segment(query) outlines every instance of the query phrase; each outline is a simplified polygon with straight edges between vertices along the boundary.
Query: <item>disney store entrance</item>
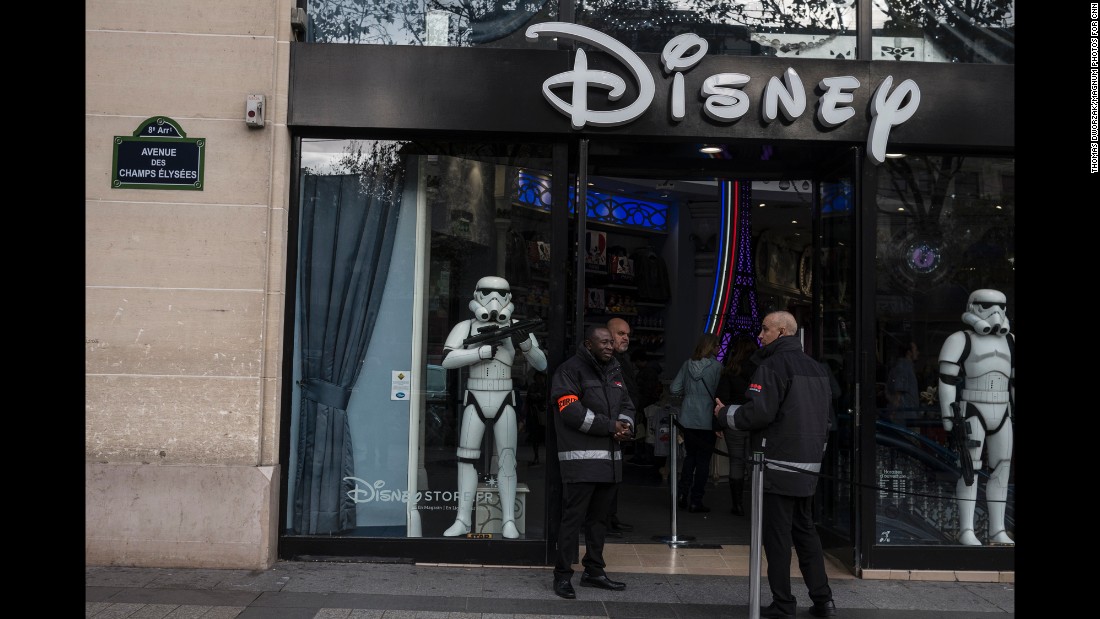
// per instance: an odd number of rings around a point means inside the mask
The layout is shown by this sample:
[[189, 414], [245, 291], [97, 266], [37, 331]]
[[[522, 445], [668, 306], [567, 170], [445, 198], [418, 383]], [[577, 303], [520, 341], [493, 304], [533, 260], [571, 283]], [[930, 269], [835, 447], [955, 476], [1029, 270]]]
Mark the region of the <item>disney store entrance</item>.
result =
[[[675, 535], [689, 546], [743, 545], [750, 542], [749, 514], [736, 515], [734, 504], [749, 505], [747, 478], [730, 480], [730, 461], [724, 441], [717, 438], [704, 500], [710, 512], [692, 512], [676, 507], [671, 455], [675, 453], [677, 471], [682, 471], [683, 444], [670, 448], [670, 421], [678, 403], [668, 392], [668, 386], [704, 331], [721, 335], [720, 361], [729, 353], [729, 343], [739, 336], [756, 337], [763, 314], [776, 309], [790, 310], [799, 320], [805, 348], [826, 365], [837, 380], [834, 406], [847, 405], [853, 393], [855, 305], [852, 301], [856, 210], [855, 155], [842, 149], [798, 148], [773, 145], [691, 144], [669, 145], [593, 142], [577, 148], [582, 172], [577, 178], [588, 207], [584, 220], [573, 217], [570, 230], [584, 249], [583, 278], [575, 282], [578, 299], [566, 324], [601, 324], [614, 317], [626, 318], [631, 328], [629, 356], [638, 375], [638, 439], [625, 449], [624, 481], [619, 494], [618, 519], [629, 526], [609, 536], [608, 543], [658, 543]], [[852, 556], [851, 494], [827, 477], [821, 485], [821, 523], [835, 531], [837, 555]], [[850, 433], [842, 440], [831, 440], [827, 463], [835, 473], [852, 474], [852, 424], [833, 429]]]

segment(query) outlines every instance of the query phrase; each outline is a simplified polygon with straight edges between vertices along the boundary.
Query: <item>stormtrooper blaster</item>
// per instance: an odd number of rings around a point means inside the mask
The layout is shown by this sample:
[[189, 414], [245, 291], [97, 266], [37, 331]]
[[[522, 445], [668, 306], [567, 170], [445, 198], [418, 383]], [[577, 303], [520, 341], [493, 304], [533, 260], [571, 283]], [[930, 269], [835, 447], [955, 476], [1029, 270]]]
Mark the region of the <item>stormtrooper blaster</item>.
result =
[[463, 342], [463, 347], [468, 348], [473, 345], [488, 343], [498, 346], [505, 338], [511, 338], [520, 342], [526, 339], [530, 332], [544, 323], [541, 319], [535, 318], [520, 321], [508, 326], [489, 325], [478, 329], [477, 333], [466, 338]]
[[969, 437], [970, 433], [969, 426], [963, 417], [960, 402], [952, 402], [950, 406], [953, 414], [953, 426], [951, 432], [952, 440], [958, 451], [960, 464], [964, 481], [967, 486], [973, 485], [975, 473], [969, 448], [979, 447], [982, 443]]

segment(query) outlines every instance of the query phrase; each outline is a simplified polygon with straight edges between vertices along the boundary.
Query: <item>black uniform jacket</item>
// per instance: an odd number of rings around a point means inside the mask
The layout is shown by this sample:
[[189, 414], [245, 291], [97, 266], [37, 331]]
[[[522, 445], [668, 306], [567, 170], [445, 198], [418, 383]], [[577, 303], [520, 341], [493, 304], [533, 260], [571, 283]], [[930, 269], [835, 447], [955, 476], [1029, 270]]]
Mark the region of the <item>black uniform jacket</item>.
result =
[[[746, 394], [748, 400], [745, 404], [728, 406], [716, 417], [720, 426], [750, 431], [750, 451], [762, 451], [765, 459], [763, 492], [802, 497], [814, 495], [826, 444], [829, 427], [831, 394], [829, 379], [824, 368], [804, 352], [798, 336], [782, 336], [755, 353], [752, 358], [758, 365]], [[803, 473], [790, 467], [808, 472]]]
[[623, 380], [620, 364], [614, 357], [605, 365], [600, 365], [590, 351], [581, 344], [576, 353], [559, 366], [553, 376], [550, 390], [559, 464], [563, 483], [590, 482], [619, 482], [622, 478], [622, 454], [619, 442], [613, 438], [616, 420], [628, 422], [633, 432], [635, 411]]

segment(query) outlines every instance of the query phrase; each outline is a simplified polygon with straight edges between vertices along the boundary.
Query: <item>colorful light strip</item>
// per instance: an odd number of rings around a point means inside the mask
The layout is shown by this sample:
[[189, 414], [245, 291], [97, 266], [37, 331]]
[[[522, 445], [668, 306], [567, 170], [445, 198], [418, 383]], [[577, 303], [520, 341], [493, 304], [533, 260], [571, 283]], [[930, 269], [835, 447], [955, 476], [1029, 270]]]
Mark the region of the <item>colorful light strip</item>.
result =
[[721, 185], [721, 200], [722, 206], [719, 254], [710, 314], [708, 318], [707, 332], [717, 334], [720, 340], [718, 359], [724, 360], [732, 338], [737, 335], [747, 335], [755, 337], [759, 330], [759, 312], [756, 291], [754, 261], [752, 253], [751, 182], [725, 181]]
[[740, 205], [740, 181], [723, 181], [720, 185], [721, 200], [720, 229], [716, 274], [706, 329], [707, 333], [720, 334], [728, 309], [732, 287], [731, 282], [734, 272], [732, 266], [737, 246], [738, 218], [738, 209]]

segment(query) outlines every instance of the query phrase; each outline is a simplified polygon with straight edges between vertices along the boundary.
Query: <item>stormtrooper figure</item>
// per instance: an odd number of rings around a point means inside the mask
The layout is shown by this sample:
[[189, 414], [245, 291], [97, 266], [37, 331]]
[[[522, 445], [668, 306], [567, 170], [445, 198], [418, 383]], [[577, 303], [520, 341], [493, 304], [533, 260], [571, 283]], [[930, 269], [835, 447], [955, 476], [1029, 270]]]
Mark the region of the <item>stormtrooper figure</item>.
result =
[[512, 367], [517, 351], [523, 353], [531, 367], [539, 371], [545, 371], [547, 360], [533, 334], [518, 332], [497, 340], [464, 346], [464, 341], [486, 327], [504, 328], [514, 324], [509, 282], [500, 277], [486, 276], [478, 281], [469, 307], [475, 317], [455, 324], [445, 342], [442, 366], [449, 370], [469, 366], [457, 453], [458, 465], [458, 502], [456, 520], [442, 535], [450, 537], [464, 535], [471, 531], [473, 505], [478, 481], [475, 466], [481, 454], [481, 445], [486, 426], [492, 426], [498, 469], [499, 498], [502, 511], [502, 535], [512, 540], [519, 537], [514, 514], [517, 483], [516, 462], [517, 423], [512, 378]]
[[938, 391], [943, 427], [950, 433], [954, 427], [954, 411], [951, 404], [957, 401], [970, 441], [969, 450], [975, 473], [972, 479], [959, 478], [956, 489], [960, 521], [959, 540], [963, 545], [982, 545], [974, 531], [974, 521], [977, 493], [977, 473], [982, 467], [981, 455], [984, 449], [991, 473], [986, 486], [989, 543], [1013, 545], [1014, 541], [1005, 530], [1005, 515], [1008, 483], [1013, 444], [1014, 367], [1013, 358], [1014, 335], [1009, 333], [1009, 323], [1006, 313], [1006, 296], [1000, 291], [980, 288], [969, 295], [967, 310], [961, 318], [969, 329], [953, 333], [945, 341], [940, 353]]

